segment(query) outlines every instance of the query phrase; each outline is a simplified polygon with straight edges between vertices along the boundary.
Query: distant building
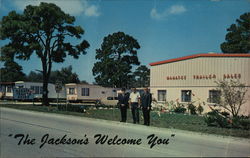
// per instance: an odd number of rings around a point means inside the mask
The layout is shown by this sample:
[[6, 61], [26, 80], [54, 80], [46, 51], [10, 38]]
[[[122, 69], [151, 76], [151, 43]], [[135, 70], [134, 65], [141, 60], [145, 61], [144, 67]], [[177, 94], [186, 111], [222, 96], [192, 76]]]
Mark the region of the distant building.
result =
[[15, 83], [13, 82], [0, 82], [0, 99], [13, 99], [13, 89], [15, 85]]
[[224, 80], [238, 80], [242, 83], [246, 84], [248, 91], [246, 97], [247, 102], [242, 106], [240, 113], [246, 115], [250, 115], [250, 54], [221, 54], [210, 53], [206, 54], [199, 54], [172, 59], [156, 62], [150, 63], [151, 68], [150, 75], [150, 89], [153, 96], [158, 102], [168, 102], [172, 101], [187, 105], [187, 103], [194, 102], [194, 105], [198, 106], [200, 103], [204, 108], [204, 112], [210, 111], [209, 106], [207, 105], [212, 105], [216, 104], [216, 99], [219, 95], [219, 92], [217, 90], [217, 85], [215, 81]]
[[[20, 100], [33, 99], [42, 99], [43, 91], [43, 83], [39, 82], [31, 82], [21, 81], [17, 81], [16, 83], [15, 81], [14, 95], [13, 93], [14, 99]], [[55, 84], [48, 83], [48, 98], [51, 99], [55, 99], [57, 98], [57, 94], [55, 88]], [[58, 98], [65, 99], [66, 97], [66, 91], [64, 86], [63, 86], [61, 91], [58, 94]]]

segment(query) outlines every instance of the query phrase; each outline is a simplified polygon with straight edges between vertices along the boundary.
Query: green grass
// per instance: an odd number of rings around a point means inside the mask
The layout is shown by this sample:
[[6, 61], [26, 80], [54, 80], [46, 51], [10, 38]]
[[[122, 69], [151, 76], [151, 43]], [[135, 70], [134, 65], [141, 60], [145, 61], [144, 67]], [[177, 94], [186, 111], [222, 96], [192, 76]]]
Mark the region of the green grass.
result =
[[[250, 138], [250, 132], [249, 130], [237, 129], [233, 129], [214, 127], [208, 127], [204, 120], [203, 116], [192, 115], [174, 114], [161, 113], [160, 116], [156, 112], [152, 111], [151, 114], [151, 126], [167, 128], [172, 128], [185, 130], [204, 133], [221, 135], [228, 136], [242, 137], [246, 138]], [[120, 121], [120, 113], [119, 109], [89, 109], [86, 113], [82, 113], [65, 111], [58, 111], [56, 107], [32, 106], [34, 105], [19, 105], [15, 104], [11, 105], [7, 104], [2, 105], [1, 103], [0, 107], [6, 107], [24, 110], [29, 110], [43, 112], [62, 114], [78, 116], [85, 117], [102, 119], [116, 121]], [[132, 123], [132, 117], [131, 112], [128, 108], [127, 117], [127, 122]], [[142, 112], [140, 110], [140, 123], [143, 124]]]

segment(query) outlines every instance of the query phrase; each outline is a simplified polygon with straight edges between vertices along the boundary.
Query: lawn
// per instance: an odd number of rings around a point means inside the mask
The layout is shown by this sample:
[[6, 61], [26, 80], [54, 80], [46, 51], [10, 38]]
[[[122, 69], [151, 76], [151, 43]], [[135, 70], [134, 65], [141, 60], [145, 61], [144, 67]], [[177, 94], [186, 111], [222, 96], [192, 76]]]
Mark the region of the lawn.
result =
[[[198, 132], [205, 133], [222, 135], [227, 136], [232, 136], [239, 137], [250, 138], [250, 132], [249, 130], [237, 129], [233, 129], [213, 127], [208, 127], [204, 120], [203, 116], [191, 115], [178, 114], [174, 114], [160, 113], [160, 114], [152, 110], [151, 115], [151, 126], [166, 128], [172, 128], [185, 130]], [[48, 107], [33, 105], [25, 105], [11, 104], [13, 105], [7, 104], [1, 104], [0, 107], [6, 107], [24, 110], [29, 110], [43, 112], [62, 114], [78, 116], [82, 117], [86, 117], [102, 119], [116, 121], [120, 121], [120, 113], [119, 109], [89, 109], [84, 113], [64, 111], [61, 111], [57, 110], [57, 107]], [[132, 111], [128, 110], [128, 117], [127, 121], [128, 123], [132, 123], [132, 119], [131, 112]], [[140, 110], [140, 123], [143, 124], [142, 112]]]

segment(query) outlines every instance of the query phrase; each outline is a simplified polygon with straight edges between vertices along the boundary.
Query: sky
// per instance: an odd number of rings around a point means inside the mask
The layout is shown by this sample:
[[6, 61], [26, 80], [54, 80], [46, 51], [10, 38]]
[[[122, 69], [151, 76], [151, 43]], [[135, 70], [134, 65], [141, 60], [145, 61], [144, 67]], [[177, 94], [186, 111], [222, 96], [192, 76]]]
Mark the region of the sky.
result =
[[[195, 54], [212, 52], [221, 53], [220, 44], [225, 41], [226, 30], [232, 24], [243, 14], [250, 11], [250, 0], [10, 0], [0, 0], [0, 18], [7, 15], [13, 9], [21, 14], [26, 5], [39, 5], [40, 2], [54, 3], [60, 7], [66, 13], [75, 16], [76, 20], [75, 25], [79, 25], [86, 31], [81, 40], [86, 39], [90, 45], [86, 55], [81, 55], [78, 60], [68, 55], [64, 63], [54, 63], [52, 70], [57, 70], [67, 66], [72, 65], [73, 69], [79, 76], [80, 80], [85, 80], [90, 83], [94, 82], [94, 77], [92, 74], [92, 69], [95, 62], [96, 49], [100, 48], [102, 42], [104, 37], [110, 34], [120, 31], [132, 36], [138, 41], [141, 47], [138, 51], [138, 57], [141, 64], [150, 67], [148, 63], [175, 58]], [[35, 54], [27, 61], [16, 60], [23, 68], [23, 72], [27, 74], [31, 71], [42, 69], [41, 62]], [[1, 48], [8, 41], [0, 41]], [[78, 42], [76, 39], [72, 42]], [[3, 63], [0, 66], [2, 67]]]

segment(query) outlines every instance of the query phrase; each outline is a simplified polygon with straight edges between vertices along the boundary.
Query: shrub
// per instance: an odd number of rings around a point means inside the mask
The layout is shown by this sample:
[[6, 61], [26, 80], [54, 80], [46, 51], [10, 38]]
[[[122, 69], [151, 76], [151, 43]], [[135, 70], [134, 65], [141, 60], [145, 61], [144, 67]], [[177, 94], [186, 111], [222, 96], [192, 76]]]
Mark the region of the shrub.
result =
[[175, 113], [185, 113], [186, 112], [186, 108], [182, 106], [177, 106], [174, 110]]
[[240, 120], [241, 128], [248, 130], [250, 129], [250, 119], [249, 118], [247, 119], [242, 119]]
[[205, 122], [206, 122], [208, 126], [215, 126], [225, 128], [225, 127], [229, 127], [229, 123], [227, 119], [222, 115], [220, 114], [218, 110], [214, 110], [212, 111], [207, 113], [207, 115], [205, 117]]
[[197, 110], [195, 106], [191, 103], [192, 104], [188, 104], [188, 109], [190, 113], [190, 114], [195, 115], [198, 113], [196, 112]]
[[201, 115], [204, 110], [204, 108], [199, 104], [198, 108], [197, 109], [198, 113]]
[[230, 115], [228, 112], [224, 111], [220, 113], [222, 114], [222, 115], [228, 118]]
[[225, 128], [235, 128], [249, 130], [250, 128], [250, 119], [247, 117], [243, 116], [239, 116], [231, 118], [229, 117], [229, 113], [225, 112], [219, 112], [218, 110], [214, 110], [212, 111], [207, 113], [207, 115], [205, 117], [205, 122], [206, 122], [208, 126], [215, 126]]
[[75, 105], [69, 104], [65, 105], [66, 104], [58, 106], [58, 110], [65, 111], [80, 112], [82, 113], [86, 111], [86, 107], [83, 105]]
[[232, 120], [232, 127], [235, 128], [240, 128], [248, 130], [250, 129], [250, 119], [243, 116], [239, 117], [234, 117]]

